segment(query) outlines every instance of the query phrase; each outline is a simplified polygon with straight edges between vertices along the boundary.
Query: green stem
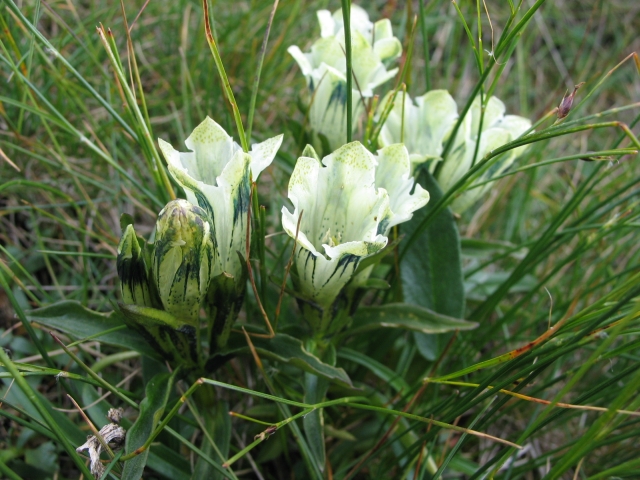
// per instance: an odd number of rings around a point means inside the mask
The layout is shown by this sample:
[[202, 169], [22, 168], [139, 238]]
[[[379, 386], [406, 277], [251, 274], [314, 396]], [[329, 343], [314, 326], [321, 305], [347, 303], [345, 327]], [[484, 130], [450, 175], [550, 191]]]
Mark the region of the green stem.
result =
[[0, 348], [0, 359], [5, 367], [12, 375], [15, 382], [24, 393], [38, 411], [50, 429], [56, 436], [59, 442], [64, 448], [76, 465], [86, 478], [93, 478], [84, 461], [76, 452], [74, 447], [70, 442], [66, 435], [51, 415], [49, 411], [40, 401], [36, 393], [25, 379], [19, 372], [13, 363], [8, 357], [3, 348]]
[[61, 347], [88, 375], [99, 383], [103, 387], [107, 389], [127, 404], [137, 409], [138, 407], [137, 403], [129, 398], [97, 374], [88, 366], [63, 343], [52, 331], [51, 334], [54, 339]]
[[169, 422], [178, 411], [188, 397], [202, 385], [202, 380], [198, 379], [180, 398], [173, 407], [167, 414], [163, 420], [155, 429], [147, 439], [143, 445], [131, 453], [122, 457], [121, 460], [124, 461], [128, 460], [138, 455], [147, 450], [153, 441], [169, 423]]
[[429, 91], [431, 87], [430, 68], [430, 60], [429, 45], [426, 26], [426, 12], [424, 6], [424, 2], [427, 0], [419, 0], [419, 6], [420, 24], [423, 48], [423, 53], [425, 65], [425, 77], [426, 91]]
[[342, 4], [342, 11], [345, 36], [346, 71], [347, 107], [347, 143], [352, 142], [352, 127], [353, 123], [352, 114], [352, 105], [353, 101], [352, 96], [352, 85], [353, 81], [352, 58], [351, 32], [350, 23], [350, 14], [351, 0], [341, 0]]
[[259, 61], [253, 85], [248, 118], [247, 133], [247, 139], [251, 140], [252, 129], [256, 103], [261, 74], [262, 69], [271, 28], [278, 4], [280, 0], [275, 0], [269, 19], [261, 48]]
[[232, 109], [240, 140], [241, 146], [244, 152], [248, 152], [249, 149], [242, 121], [236, 101], [232, 90], [214, 37], [211, 30], [208, 0], [203, 0], [204, 17], [206, 38], [211, 51], [222, 82], [225, 95], [230, 104]]
[[85, 79], [37, 29], [32, 23], [27, 20], [13, 0], [6, 0], [6, 5], [20, 20], [23, 24], [44, 46], [48, 52], [56, 57], [78, 80], [107, 111], [132, 137], [137, 139], [136, 133], [118, 114], [113, 108]]
[[39, 352], [50, 368], [55, 368], [55, 365], [48, 355], [46, 350], [37, 336], [31, 324], [24, 313], [24, 312], [14, 295], [12, 290], [8, 284], [2, 272], [0, 272], [0, 285], [4, 290], [6, 295], [29, 336], [36, 346]]

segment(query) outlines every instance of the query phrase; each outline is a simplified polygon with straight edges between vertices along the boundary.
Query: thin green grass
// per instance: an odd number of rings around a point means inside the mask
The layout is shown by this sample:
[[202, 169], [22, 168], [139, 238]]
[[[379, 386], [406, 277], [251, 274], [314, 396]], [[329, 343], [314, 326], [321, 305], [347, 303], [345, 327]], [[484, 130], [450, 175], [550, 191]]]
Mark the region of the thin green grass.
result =
[[[640, 473], [637, 452], [640, 422], [621, 410], [638, 411], [640, 345], [639, 284], [640, 273], [638, 160], [640, 64], [636, 55], [640, 25], [633, 4], [539, 0], [535, 2], [420, 2], [416, 5], [379, 2], [364, 5], [375, 20], [387, 14], [406, 50], [396, 88], [414, 97], [428, 89], [447, 88], [455, 98], [462, 117], [476, 95], [503, 98], [509, 111], [533, 119], [532, 133], [477, 160], [471, 170], [436, 203], [422, 222], [422, 231], [505, 150], [529, 143], [529, 149], [479, 203], [458, 219], [467, 298], [465, 318], [480, 323], [476, 330], [421, 337], [397, 328], [340, 336], [335, 361], [353, 380], [353, 388], [334, 381], [323, 402], [305, 403], [301, 369], [248, 348], [203, 380], [202, 388], [180, 380], [153, 424], [146, 475], [186, 479], [194, 471], [235, 478], [502, 478], [636, 478]], [[9, 478], [91, 477], [83, 459], [75, 452], [88, 430], [66, 395], [71, 394], [98, 427], [104, 424], [107, 406], [125, 406], [125, 429], [139, 416], [151, 376], [167, 367], [127, 347], [95, 342], [123, 331], [120, 327], [81, 339], [68, 332], [59, 335], [64, 353], [29, 311], [69, 299], [105, 313], [118, 301], [115, 256], [122, 212], [133, 217], [138, 235], [149, 238], [158, 211], [171, 198], [184, 196], [167, 174], [155, 140], [161, 136], [177, 146], [207, 114], [238, 137], [242, 146], [285, 132], [285, 143], [254, 191], [254, 236], [251, 259], [261, 301], [277, 332], [301, 338], [306, 331], [288, 285], [277, 322], [273, 322], [293, 242], [281, 234], [280, 211], [305, 124], [304, 81], [285, 48], [295, 43], [305, 51], [318, 32], [315, 10], [340, 8], [340, 2], [264, 1], [162, 4], [143, 4], [109, 5], [5, 1], [0, 6], [0, 294], [0, 345], [14, 352], [12, 361], [1, 351], [1, 474]], [[387, 294], [365, 296], [363, 303], [403, 297], [394, 265], [419, 240], [420, 228], [400, 242], [398, 256], [389, 255], [374, 274], [393, 284]], [[301, 418], [322, 407], [327, 463], [321, 465]], [[251, 287], [239, 322], [254, 334], [265, 326]], [[569, 117], [558, 123], [553, 111], [568, 90], [584, 80]], [[32, 459], [44, 442], [52, 442], [52, 471], [45, 471]], [[228, 405], [237, 415], [214, 422], [205, 406], [213, 397], [216, 405]], [[356, 127], [354, 139], [374, 141], [379, 132], [372, 115], [368, 126]], [[205, 36], [204, 4], [209, 6], [211, 35]], [[605, 408], [605, 412], [558, 406], [564, 404]], [[498, 393], [501, 389], [543, 402]], [[521, 449], [497, 442], [492, 436], [518, 445]], [[121, 469], [109, 463], [111, 479]]]

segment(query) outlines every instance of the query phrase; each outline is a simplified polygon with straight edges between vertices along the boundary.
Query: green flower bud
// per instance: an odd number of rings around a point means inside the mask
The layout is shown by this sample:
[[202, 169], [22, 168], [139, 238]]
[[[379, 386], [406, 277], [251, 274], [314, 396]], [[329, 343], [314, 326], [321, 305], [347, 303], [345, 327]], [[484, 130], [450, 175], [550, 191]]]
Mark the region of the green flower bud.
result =
[[122, 235], [117, 251], [117, 272], [119, 277], [122, 297], [124, 304], [133, 304], [143, 306], [153, 306], [151, 295], [147, 269], [134, 229], [132, 225], [128, 225]]
[[184, 200], [180, 199], [168, 203], [160, 213], [156, 224], [155, 249], [152, 260], [152, 273], [164, 309], [180, 320], [195, 325], [198, 319], [201, 301], [208, 288], [214, 257], [216, 253], [211, 239], [209, 218], [203, 209]]

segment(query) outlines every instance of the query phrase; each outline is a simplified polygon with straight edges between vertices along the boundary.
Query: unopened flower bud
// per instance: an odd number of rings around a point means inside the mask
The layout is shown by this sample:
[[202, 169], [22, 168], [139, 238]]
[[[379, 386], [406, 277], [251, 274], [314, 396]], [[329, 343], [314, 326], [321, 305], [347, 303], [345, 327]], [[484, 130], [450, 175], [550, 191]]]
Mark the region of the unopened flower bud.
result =
[[574, 99], [576, 94], [578, 90], [584, 83], [583, 81], [577, 85], [576, 84], [572, 93], [563, 97], [559, 106], [558, 107], [557, 116], [558, 120], [563, 119], [568, 116], [573, 105]]
[[152, 306], [151, 294], [146, 264], [142, 255], [142, 251], [136, 237], [134, 229], [132, 225], [128, 225], [123, 232], [117, 251], [117, 272], [120, 279], [120, 283], [122, 298], [124, 304], [133, 304], [143, 306]]
[[194, 325], [198, 319], [201, 301], [208, 288], [215, 252], [211, 238], [209, 220], [205, 210], [184, 200], [180, 199], [169, 202], [160, 213], [156, 224], [155, 249], [152, 260], [152, 273], [164, 309], [178, 319]]

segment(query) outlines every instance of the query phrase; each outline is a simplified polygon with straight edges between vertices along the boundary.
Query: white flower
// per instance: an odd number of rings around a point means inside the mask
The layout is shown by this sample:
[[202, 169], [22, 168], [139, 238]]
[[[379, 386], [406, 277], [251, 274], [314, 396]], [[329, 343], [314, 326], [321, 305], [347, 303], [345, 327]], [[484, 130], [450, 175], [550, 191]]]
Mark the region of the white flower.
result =
[[[430, 160], [439, 160], [442, 153], [443, 147], [443, 141], [450, 131], [458, 117], [456, 102], [446, 90], [432, 90], [417, 98], [413, 101], [410, 96], [398, 91], [396, 95], [393, 108], [387, 118], [380, 132], [379, 142], [382, 146], [401, 142], [405, 144], [409, 152], [412, 163], [417, 164]], [[383, 109], [393, 92], [389, 92], [379, 105], [379, 112]]]
[[295, 264], [299, 293], [307, 300], [313, 302], [324, 311], [328, 311], [342, 289], [349, 281], [362, 259], [377, 252], [387, 244], [390, 227], [409, 219], [414, 211], [427, 203], [430, 195], [417, 184], [414, 193], [410, 194], [414, 182], [409, 177], [409, 156], [403, 145], [392, 145], [380, 151], [376, 158], [360, 142], [352, 142], [340, 148], [320, 161], [312, 148], [308, 147], [298, 160], [289, 183], [289, 197], [294, 207], [293, 214], [284, 206], [282, 212], [283, 227], [291, 237], [296, 238], [296, 227], [302, 214], [295, 255]]
[[[334, 150], [346, 142], [346, 61], [344, 40], [345, 36], [341, 9], [332, 14], [326, 10], [319, 10], [317, 14], [321, 29], [321, 37], [313, 44], [309, 53], [303, 53], [298, 46], [290, 46], [288, 52], [294, 57], [307, 81], [311, 96], [309, 123], [314, 132], [316, 144], [320, 145], [318, 134], [324, 135], [327, 139], [330, 149]], [[394, 77], [399, 69], [387, 70], [385, 64], [400, 56], [402, 49], [400, 41], [393, 36], [390, 21], [386, 19], [371, 23], [366, 12], [361, 7], [351, 6], [352, 65], [355, 80], [353, 87], [353, 118], [356, 119], [363, 110], [362, 97], [372, 97], [374, 88]]]
[[[437, 179], [443, 191], [447, 191], [452, 186], [475, 164], [492, 151], [518, 138], [531, 127], [531, 121], [523, 117], [512, 115], [504, 115], [506, 108], [502, 101], [495, 97], [490, 98], [485, 109], [477, 152], [474, 159], [480, 123], [480, 100], [478, 96], [474, 101], [469, 111], [464, 118], [456, 137], [452, 148], [437, 174]], [[495, 177], [506, 171], [527, 147], [523, 146], [504, 153], [469, 187]], [[465, 210], [490, 189], [493, 184], [489, 183], [481, 187], [468, 189], [452, 203], [452, 209], [459, 213]]]
[[189, 202], [204, 209], [213, 221], [211, 227], [214, 244], [218, 254], [212, 270], [212, 278], [224, 272], [237, 279], [241, 278], [243, 266], [236, 252], [240, 252], [246, 259], [246, 244], [247, 212], [250, 199], [251, 183], [272, 161], [282, 142], [282, 134], [258, 144], [253, 144], [250, 153], [243, 152], [239, 145], [211, 118], [207, 117], [201, 124], [196, 127], [185, 143], [190, 152], [178, 152], [168, 143], [159, 139], [160, 148], [166, 158], [171, 175], [185, 190]]

